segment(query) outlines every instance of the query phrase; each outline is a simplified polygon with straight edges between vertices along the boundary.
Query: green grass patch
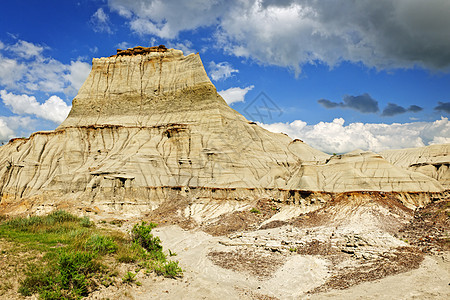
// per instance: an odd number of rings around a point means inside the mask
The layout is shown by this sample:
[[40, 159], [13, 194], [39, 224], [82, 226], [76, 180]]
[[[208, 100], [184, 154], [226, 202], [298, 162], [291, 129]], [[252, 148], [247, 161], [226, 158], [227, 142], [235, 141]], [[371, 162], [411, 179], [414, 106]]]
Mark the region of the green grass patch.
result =
[[[168, 261], [159, 238], [152, 235], [151, 231], [157, 224], [143, 222], [134, 226], [129, 236], [116, 232], [98, 228], [86, 217], [80, 218], [63, 211], [56, 211], [46, 216], [34, 216], [26, 218], [0, 219], [0, 237], [13, 242], [18, 252], [26, 252], [37, 250], [44, 254], [36, 263], [27, 266], [24, 261], [24, 273], [20, 283], [19, 292], [24, 296], [38, 294], [41, 299], [80, 299], [86, 296], [100, 285], [108, 286], [117, 283], [118, 274], [113, 267], [118, 263], [134, 264], [141, 268], [145, 268], [147, 273], [154, 272], [159, 275], [174, 278], [182, 275], [182, 270], [176, 261]], [[135, 274], [129, 272], [122, 277], [122, 282], [137, 284], [134, 278]]]
[[256, 208], [253, 208], [249, 211], [252, 213], [257, 214], [261, 214], [261, 211], [260, 210]]
[[135, 276], [136, 278], [136, 274], [128, 271], [124, 276], [122, 279], [124, 283], [132, 283], [136, 281]]

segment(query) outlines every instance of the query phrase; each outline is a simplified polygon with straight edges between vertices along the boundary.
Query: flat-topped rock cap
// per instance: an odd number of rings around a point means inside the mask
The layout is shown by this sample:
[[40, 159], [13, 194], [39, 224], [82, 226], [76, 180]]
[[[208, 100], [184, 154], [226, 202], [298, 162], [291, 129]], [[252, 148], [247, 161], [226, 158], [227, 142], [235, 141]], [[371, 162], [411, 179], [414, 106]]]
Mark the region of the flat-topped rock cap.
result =
[[92, 69], [87, 79], [73, 100], [72, 109], [67, 119], [58, 128], [99, 125], [142, 126], [158, 126], [163, 115], [167, 117], [172, 113], [183, 113], [194, 110], [199, 111], [208, 111], [219, 107], [229, 107], [219, 95], [208, 77], [202, 62], [198, 53], [185, 56], [181, 50], [169, 49], [161, 45], [156, 47], [136, 47], [125, 50], [121, 50], [114, 56], [93, 59]]
[[126, 50], [118, 49], [116, 54], [109, 57], [121, 56], [125, 56], [140, 55], [149, 53], [154, 52], [165, 52], [170, 51], [164, 46], [166, 45], [160, 45], [158, 46], [148, 47], [138, 46], [131, 48], [126, 49]]

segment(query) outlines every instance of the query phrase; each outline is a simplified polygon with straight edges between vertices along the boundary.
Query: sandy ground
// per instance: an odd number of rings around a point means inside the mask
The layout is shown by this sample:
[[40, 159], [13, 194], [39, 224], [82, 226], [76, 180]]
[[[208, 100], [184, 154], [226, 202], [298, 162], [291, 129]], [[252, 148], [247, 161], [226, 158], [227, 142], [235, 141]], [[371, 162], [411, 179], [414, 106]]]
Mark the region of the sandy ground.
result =
[[333, 290], [329, 292], [311, 296], [305, 299], [450, 299], [450, 262], [447, 253], [447, 259], [443, 256], [435, 257], [426, 256], [420, 267], [418, 269], [378, 280], [357, 285], [345, 290]]
[[[329, 260], [322, 256], [272, 252], [279, 257], [283, 257], [276, 266], [270, 266], [270, 270], [275, 270], [271, 276], [257, 276], [265, 273], [249, 269], [248, 265], [240, 267], [238, 261], [233, 269], [221, 267], [211, 259], [210, 252], [224, 252], [243, 251], [243, 246], [226, 244], [227, 237], [215, 237], [201, 231], [186, 231], [175, 225], [155, 229], [154, 233], [160, 237], [165, 249], [170, 249], [178, 254], [174, 258], [178, 260], [185, 271], [183, 278], [175, 279], [166, 279], [159, 277], [145, 275], [139, 273], [137, 279], [143, 284], [139, 286], [123, 286], [106, 288], [91, 295], [90, 299], [215, 299], [402, 299], [450, 299], [450, 254], [435, 256], [426, 256], [418, 268], [410, 271], [376, 280], [355, 285], [343, 290], [332, 290], [311, 294], [307, 293], [315, 288], [323, 285], [333, 274]], [[258, 265], [255, 259], [256, 268], [264, 268], [268, 266]], [[268, 249], [255, 251], [262, 255]]]

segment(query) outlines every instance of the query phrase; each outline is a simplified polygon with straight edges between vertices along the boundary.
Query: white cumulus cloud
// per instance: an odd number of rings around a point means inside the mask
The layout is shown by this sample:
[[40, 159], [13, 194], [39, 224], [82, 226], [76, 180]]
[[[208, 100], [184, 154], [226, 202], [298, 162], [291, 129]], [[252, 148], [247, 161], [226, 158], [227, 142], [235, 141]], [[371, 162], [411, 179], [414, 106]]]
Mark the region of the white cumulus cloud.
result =
[[65, 78], [69, 83], [70, 81], [70, 87], [74, 89], [75, 93], [79, 90], [86, 79], [88, 74], [90, 73], [91, 68], [90, 64], [80, 61], [72, 61], [70, 65], [68, 67], [68, 72], [65, 76]]
[[3, 49], [0, 48], [0, 86], [9, 90], [13, 90], [28, 93], [38, 91], [42, 92], [55, 93], [60, 92], [68, 95], [73, 96], [87, 77], [90, 71], [90, 64], [79, 60], [66, 64], [52, 58], [43, 55], [44, 48], [25, 41], [19, 41], [12, 45], [4, 45]]
[[27, 59], [40, 56], [44, 49], [44, 47], [40, 45], [34, 44], [26, 41], [20, 40], [16, 43], [17, 44], [7, 46], [5, 49], [14, 53], [18, 56]]
[[367, 150], [378, 152], [389, 149], [398, 149], [412, 147], [420, 147], [432, 144], [450, 143], [450, 123], [448, 118], [443, 117], [433, 122], [423, 122], [383, 124], [355, 123], [351, 123], [345, 126], [345, 120], [341, 118], [337, 118], [330, 122], [321, 122], [314, 125], [308, 125], [305, 121], [298, 120], [288, 123], [258, 124], [269, 130], [275, 132], [282, 132], [287, 134], [291, 137], [300, 139], [313, 147], [328, 153], [344, 153], [358, 149]]
[[6, 117], [4, 116], [0, 116], [0, 143], [4, 144], [9, 140], [15, 137], [22, 136], [27, 136], [33, 131], [36, 120], [31, 118], [27, 116], [12, 116]]
[[240, 72], [236, 69], [234, 69], [230, 63], [226, 62], [215, 63], [214, 61], [211, 61], [209, 65], [210, 73], [210, 77], [215, 81], [226, 79], [232, 76], [233, 73], [237, 73]]
[[56, 123], [61, 123], [67, 116], [70, 111], [71, 107], [66, 104], [63, 100], [56, 96], [52, 96], [47, 100], [43, 103], [39, 103], [34, 96], [29, 96], [24, 94], [20, 95], [11, 94], [4, 90], [0, 90], [0, 96], [4, 104], [14, 113], [20, 115], [26, 114], [30, 115], [34, 115], [40, 118], [52, 121]]
[[242, 102], [245, 100], [245, 96], [248, 92], [254, 88], [253, 84], [250, 86], [244, 88], [234, 87], [224, 90], [218, 92], [224, 99], [229, 105], [236, 102]]
[[10, 87], [17, 86], [19, 81], [21, 80], [27, 71], [27, 67], [23, 64], [21, 64], [16, 60], [4, 57], [0, 54], [0, 85]]
[[217, 1], [202, 0], [192, 1], [162, 0], [109, 0], [108, 4], [111, 9], [129, 20], [129, 24], [132, 30], [139, 34], [152, 34], [165, 39], [171, 39], [176, 38], [179, 32], [185, 30], [192, 30], [204, 26], [216, 24], [217, 18], [220, 14], [228, 9], [232, 8], [234, 1], [225, 1], [221, 0]]
[[4, 119], [0, 118], [0, 141], [6, 141], [14, 137], [14, 131], [9, 127], [7, 123]]

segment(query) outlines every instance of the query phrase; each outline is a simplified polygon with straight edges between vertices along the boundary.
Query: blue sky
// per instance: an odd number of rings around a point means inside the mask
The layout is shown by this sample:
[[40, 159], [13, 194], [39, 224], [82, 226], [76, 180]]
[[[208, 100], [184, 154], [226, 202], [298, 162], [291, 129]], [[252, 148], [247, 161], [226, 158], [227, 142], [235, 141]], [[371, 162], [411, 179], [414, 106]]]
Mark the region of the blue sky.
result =
[[199, 51], [206, 70], [219, 92], [233, 108], [269, 130], [286, 133], [326, 152], [342, 153], [358, 148], [375, 151], [450, 142], [450, 22], [450, 0], [403, 0], [361, 1], [339, 0], [329, 1], [299, 0], [207, 1], [139, 0], [21, 1], [3, 1], [0, 16], [0, 140], [5, 141], [16, 136], [27, 136], [33, 131], [55, 129], [69, 112], [72, 99], [88, 74], [92, 57], [112, 56], [117, 48], [163, 45], [183, 50], [185, 54]]

